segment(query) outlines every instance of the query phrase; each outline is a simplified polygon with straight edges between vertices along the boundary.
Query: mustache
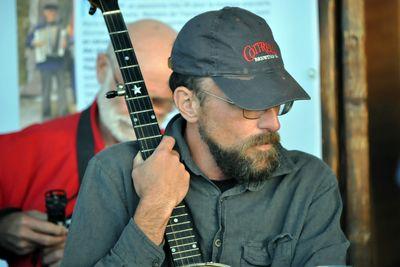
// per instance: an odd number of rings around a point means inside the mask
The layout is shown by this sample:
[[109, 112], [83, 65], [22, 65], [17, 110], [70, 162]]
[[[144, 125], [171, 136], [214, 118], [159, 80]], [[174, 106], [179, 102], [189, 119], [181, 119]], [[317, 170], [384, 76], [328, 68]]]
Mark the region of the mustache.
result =
[[279, 143], [280, 141], [280, 135], [276, 132], [269, 132], [267, 133], [259, 134], [251, 137], [246, 140], [243, 144], [241, 148], [241, 150], [246, 150], [254, 146], [264, 145], [268, 144], [275, 145]]

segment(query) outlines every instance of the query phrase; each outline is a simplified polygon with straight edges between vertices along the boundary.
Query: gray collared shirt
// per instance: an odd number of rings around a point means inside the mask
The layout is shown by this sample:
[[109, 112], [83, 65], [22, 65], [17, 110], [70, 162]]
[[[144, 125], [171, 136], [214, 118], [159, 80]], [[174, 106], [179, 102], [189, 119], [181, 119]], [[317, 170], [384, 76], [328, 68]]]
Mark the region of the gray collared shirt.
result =
[[[192, 160], [186, 143], [182, 135], [184, 127], [184, 120], [178, 116], [166, 132], [176, 139], [176, 148], [179, 152], [182, 160], [191, 174], [190, 188], [185, 201], [191, 212], [198, 234], [201, 251], [206, 262], [219, 262], [234, 266], [309, 266], [345, 264], [346, 252], [349, 244], [340, 227], [340, 218], [342, 206], [336, 178], [328, 167], [319, 159], [302, 152], [290, 151], [280, 148], [281, 164], [271, 177], [262, 182], [243, 184], [239, 184], [222, 193], [199, 169]], [[96, 155], [91, 161], [86, 172], [72, 220], [72, 224], [69, 232], [62, 266], [156, 266], [167, 265], [163, 248], [152, 243], [137, 226], [132, 218], [139, 200], [134, 189], [131, 176], [132, 160], [138, 149], [136, 143], [130, 142], [114, 146]]]

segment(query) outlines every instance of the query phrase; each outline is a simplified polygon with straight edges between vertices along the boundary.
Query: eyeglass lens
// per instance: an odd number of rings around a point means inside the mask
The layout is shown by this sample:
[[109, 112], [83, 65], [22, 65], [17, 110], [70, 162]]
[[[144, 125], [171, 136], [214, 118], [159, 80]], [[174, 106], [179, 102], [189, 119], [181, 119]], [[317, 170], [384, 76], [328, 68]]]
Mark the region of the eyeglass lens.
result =
[[[265, 113], [265, 110], [249, 110], [243, 109], [243, 116], [248, 119], [256, 119], [260, 118], [263, 113]], [[288, 113], [293, 105], [293, 101], [291, 101], [284, 104], [279, 105], [275, 107], [272, 108], [275, 109], [276, 109], [278, 117], [285, 114]]]

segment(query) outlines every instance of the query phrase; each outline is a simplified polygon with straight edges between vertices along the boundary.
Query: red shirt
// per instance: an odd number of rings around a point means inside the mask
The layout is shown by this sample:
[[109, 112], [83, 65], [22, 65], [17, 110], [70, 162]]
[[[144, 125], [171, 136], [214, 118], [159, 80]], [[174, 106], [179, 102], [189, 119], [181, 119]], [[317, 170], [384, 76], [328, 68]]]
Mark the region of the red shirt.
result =
[[[73, 196], [79, 190], [79, 182], [77, 160], [77, 131], [80, 113], [79, 113], [56, 119], [40, 124], [30, 126], [18, 132], [2, 135], [0, 135], [0, 209], [12, 207], [19, 208], [23, 210], [38, 210], [45, 213], [45, 203], [44, 196], [46, 191], [56, 189], [64, 189], [67, 193], [67, 197]], [[95, 102], [90, 108], [90, 117], [94, 143], [94, 153], [101, 151], [105, 146], [99, 129], [97, 104]], [[11, 266], [32, 266], [29, 260], [30, 257], [22, 257], [16, 262], [10, 262]], [[76, 201], [76, 197], [67, 204], [66, 213], [67, 217], [71, 215]]]

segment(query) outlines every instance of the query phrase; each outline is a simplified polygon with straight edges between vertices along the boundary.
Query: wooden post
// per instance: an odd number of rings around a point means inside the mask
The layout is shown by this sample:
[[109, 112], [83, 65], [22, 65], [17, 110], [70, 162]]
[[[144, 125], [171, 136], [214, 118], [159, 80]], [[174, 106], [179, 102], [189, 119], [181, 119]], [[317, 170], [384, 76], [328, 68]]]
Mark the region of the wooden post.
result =
[[364, 31], [365, 26], [364, 11], [364, 0], [342, 0], [341, 21], [343, 44], [342, 43], [343, 61], [342, 72], [343, 84], [343, 105], [345, 137], [345, 153], [347, 192], [347, 231], [351, 244], [350, 255], [351, 263], [355, 266], [367, 267], [372, 266], [371, 217], [371, 212], [369, 164], [368, 123], [367, 94], [366, 69], [365, 38]]
[[319, 5], [320, 45], [321, 67], [321, 98], [322, 120], [322, 131], [323, 159], [333, 170], [337, 177], [339, 177], [339, 160], [338, 137], [338, 133], [337, 88], [337, 79], [336, 70], [337, 66], [336, 57], [336, 44], [337, 40], [336, 35], [336, 5], [335, 0], [320, 0]]

